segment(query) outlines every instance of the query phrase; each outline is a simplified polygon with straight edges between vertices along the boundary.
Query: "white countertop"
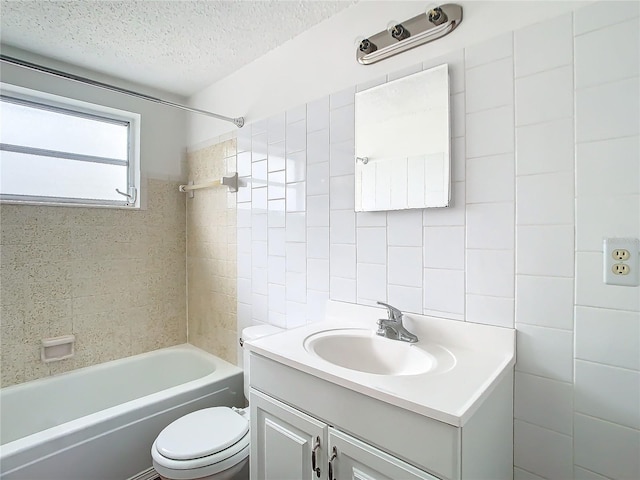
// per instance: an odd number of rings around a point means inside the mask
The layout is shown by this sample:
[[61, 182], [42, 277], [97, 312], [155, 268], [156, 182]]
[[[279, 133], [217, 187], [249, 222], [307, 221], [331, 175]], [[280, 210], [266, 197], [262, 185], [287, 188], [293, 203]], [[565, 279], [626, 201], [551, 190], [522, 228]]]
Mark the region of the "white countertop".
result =
[[449, 368], [413, 375], [380, 375], [361, 372], [337, 366], [309, 353], [304, 347], [305, 338], [319, 332], [333, 329], [356, 328], [370, 328], [373, 333], [377, 328], [376, 319], [386, 317], [386, 309], [330, 301], [328, 305], [326, 320], [247, 342], [246, 346], [253, 352], [322, 379], [380, 400], [457, 427], [463, 426], [503, 376], [511, 370], [515, 363], [515, 330], [504, 328], [412, 314], [404, 314], [404, 326], [419, 337], [418, 346], [438, 345], [449, 351], [455, 359], [455, 363]]

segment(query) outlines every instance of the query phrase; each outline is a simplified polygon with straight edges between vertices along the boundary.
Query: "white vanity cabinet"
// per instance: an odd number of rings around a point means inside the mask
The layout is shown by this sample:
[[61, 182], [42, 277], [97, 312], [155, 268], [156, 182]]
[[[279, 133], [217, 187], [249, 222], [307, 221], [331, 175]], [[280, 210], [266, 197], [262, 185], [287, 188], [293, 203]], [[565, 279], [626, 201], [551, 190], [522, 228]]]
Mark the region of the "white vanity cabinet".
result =
[[515, 330], [414, 314], [403, 315], [407, 329], [420, 339], [414, 344], [378, 336], [375, 327], [387, 312], [375, 307], [328, 301], [325, 320], [246, 342], [244, 347], [249, 349], [251, 425], [251, 480], [328, 480], [331, 465], [332, 480], [428, 480], [511, 480], [513, 476], [513, 385], [515, 358]]
[[338, 479], [365, 480], [439, 480], [435, 477], [418, 469], [403, 461], [336, 429], [329, 427], [328, 453], [330, 457], [330, 466], [331, 472], [328, 478], [332, 480]]
[[[468, 480], [508, 480], [512, 478], [512, 415], [513, 373], [508, 371], [464, 426], [455, 426], [352, 390], [252, 352], [250, 358], [251, 377], [250, 403], [251, 413], [251, 480]], [[313, 469], [312, 454], [315, 447], [316, 467], [320, 469], [320, 476]], [[331, 459], [334, 446], [338, 457]], [[328, 476], [331, 461], [333, 477]]]
[[256, 391], [252, 390], [250, 394], [251, 420], [251, 444], [256, 446], [251, 451], [251, 479], [280, 480], [310, 480], [319, 478], [315, 469], [320, 468], [321, 478], [326, 478], [327, 462], [327, 444], [328, 426], [314, 418]]
[[250, 394], [252, 429], [251, 480], [310, 480], [314, 479], [345, 480], [437, 480], [437, 478], [422, 471], [399, 459], [330, 426], [258, 391], [252, 390]]

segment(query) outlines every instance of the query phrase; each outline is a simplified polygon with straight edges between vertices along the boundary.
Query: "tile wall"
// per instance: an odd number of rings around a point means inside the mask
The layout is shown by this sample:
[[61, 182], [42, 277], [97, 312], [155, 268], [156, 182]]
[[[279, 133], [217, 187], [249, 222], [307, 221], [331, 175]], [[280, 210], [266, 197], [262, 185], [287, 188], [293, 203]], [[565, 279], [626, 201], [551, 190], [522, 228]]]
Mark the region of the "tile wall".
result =
[[589, 475], [593, 472], [609, 478], [640, 478], [640, 319], [640, 288], [607, 286], [600, 280], [602, 267], [602, 238], [607, 236], [640, 237], [640, 81], [640, 38], [638, 17], [640, 6], [637, 1], [609, 5], [605, 2], [596, 4], [577, 13], [574, 20], [575, 151], [576, 281], [573, 378], [574, 382], [574, 475], [584, 478], [602, 478]]
[[[225, 186], [194, 191], [194, 198], [187, 198], [187, 246], [188, 342], [235, 364], [237, 355], [236, 328], [237, 322], [236, 309], [237, 305], [236, 290], [236, 194], [229, 192]], [[188, 179], [196, 184], [218, 179], [235, 168], [236, 140], [228, 141], [192, 152], [187, 155]]]
[[[147, 210], [130, 211], [110, 209], [16, 205], [3, 204], [0, 208], [0, 229], [1, 383], [3, 387], [62, 372], [185, 342], [186, 338], [185, 257], [185, 200], [174, 181], [147, 180]], [[40, 339], [67, 334], [76, 335], [76, 353], [74, 358], [48, 364], [40, 362]]]
[[[640, 237], [639, 85], [639, 4], [602, 2], [384, 77], [320, 99], [241, 129], [237, 139], [237, 169], [247, 185], [237, 195], [238, 328], [261, 322], [289, 328], [321, 319], [327, 298], [366, 305], [381, 299], [407, 311], [518, 329], [515, 404], [515, 475], [517, 479], [639, 478], [640, 424], [640, 288], [605, 286], [601, 278], [601, 239], [606, 236]], [[450, 66], [452, 121], [453, 203], [450, 208], [354, 214], [354, 93], [445, 62]]]

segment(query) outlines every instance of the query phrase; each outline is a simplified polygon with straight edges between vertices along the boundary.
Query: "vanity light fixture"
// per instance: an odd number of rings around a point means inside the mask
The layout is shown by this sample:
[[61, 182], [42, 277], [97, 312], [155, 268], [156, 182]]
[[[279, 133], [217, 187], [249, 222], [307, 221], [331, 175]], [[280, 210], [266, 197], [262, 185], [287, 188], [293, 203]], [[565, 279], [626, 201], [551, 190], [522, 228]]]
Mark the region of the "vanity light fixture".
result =
[[436, 7], [429, 7], [425, 12], [400, 23], [391, 22], [386, 30], [364, 39], [358, 45], [356, 55], [357, 60], [360, 64], [369, 65], [407, 50], [445, 36], [455, 29], [462, 22], [462, 7], [456, 4], [446, 4]]

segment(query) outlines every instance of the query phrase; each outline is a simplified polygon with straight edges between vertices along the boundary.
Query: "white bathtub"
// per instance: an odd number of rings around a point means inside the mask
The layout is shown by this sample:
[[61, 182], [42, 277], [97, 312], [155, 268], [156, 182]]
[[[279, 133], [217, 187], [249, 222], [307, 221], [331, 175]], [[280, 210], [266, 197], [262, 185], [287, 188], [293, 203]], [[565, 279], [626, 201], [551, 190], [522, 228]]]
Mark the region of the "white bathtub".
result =
[[0, 477], [4, 480], [22, 479], [27, 480], [122, 480], [134, 477], [145, 478], [152, 464], [150, 449], [154, 439], [164, 427], [177, 418], [197, 409], [221, 405], [241, 407], [244, 403], [242, 370], [191, 345], [185, 344], [106, 363], [6, 388], [0, 390]]

